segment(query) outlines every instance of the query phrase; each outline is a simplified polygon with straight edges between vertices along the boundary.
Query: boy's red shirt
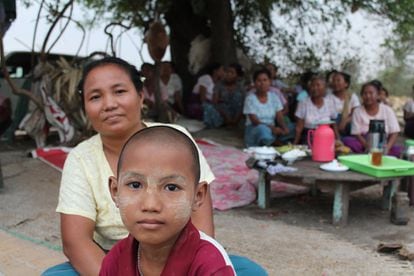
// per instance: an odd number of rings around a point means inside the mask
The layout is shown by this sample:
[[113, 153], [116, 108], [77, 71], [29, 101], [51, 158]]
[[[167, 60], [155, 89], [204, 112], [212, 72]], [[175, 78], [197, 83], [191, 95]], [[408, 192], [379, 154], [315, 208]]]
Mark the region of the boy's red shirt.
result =
[[[235, 273], [227, 254], [221, 246], [212, 238], [198, 231], [190, 220], [182, 231], [173, 248], [169, 256], [161, 275], [226, 275], [233, 276]], [[121, 275], [125, 276], [132, 275], [139, 275], [137, 263], [137, 254], [138, 242], [130, 235], [116, 244], [104, 258], [99, 276], [107, 276]]]

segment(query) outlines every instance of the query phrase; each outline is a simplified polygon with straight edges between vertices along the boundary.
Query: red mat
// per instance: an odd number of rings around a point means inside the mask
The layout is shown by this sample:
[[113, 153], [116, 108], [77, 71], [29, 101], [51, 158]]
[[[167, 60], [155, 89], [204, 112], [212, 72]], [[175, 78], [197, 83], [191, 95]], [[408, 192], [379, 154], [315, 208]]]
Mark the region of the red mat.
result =
[[66, 159], [68, 153], [71, 149], [72, 148], [62, 147], [53, 147], [49, 148], [39, 148], [31, 152], [33, 158], [37, 158], [42, 161], [56, 169], [62, 172], [63, 166]]

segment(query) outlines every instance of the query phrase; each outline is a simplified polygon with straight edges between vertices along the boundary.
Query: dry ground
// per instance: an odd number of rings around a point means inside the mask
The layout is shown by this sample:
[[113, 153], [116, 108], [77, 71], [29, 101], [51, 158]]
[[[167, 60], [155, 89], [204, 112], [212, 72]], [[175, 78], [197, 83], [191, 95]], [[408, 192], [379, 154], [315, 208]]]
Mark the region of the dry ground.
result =
[[[379, 242], [400, 242], [405, 244], [414, 243], [414, 213], [411, 214], [411, 222], [406, 226], [397, 226], [389, 223], [389, 213], [380, 209], [381, 201], [381, 190], [375, 186], [352, 195], [349, 214], [349, 224], [345, 227], [334, 227], [330, 222], [331, 217], [332, 195], [326, 193], [313, 197], [307, 195], [273, 200], [269, 210], [260, 210], [255, 204], [223, 212], [215, 212], [216, 238], [233, 254], [238, 254], [249, 257], [264, 266], [271, 275], [414, 275], [414, 268], [411, 262], [397, 260], [396, 256], [380, 255], [374, 251]], [[26, 157], [27, 146], [10, 146], [0, 145], [0, 158], [5, 186], [0, 195], [0, 227], [7, 236], [32, 243], [34, 248], [40, 246], [46, 250], [59, 251], [61, 245], [58, 216], [54, 211], [57, 201], [60, 173], [40, 161]], [[222, 128], [221, 130], [207, 130], [197, 133], [196, 136], [206, 137], [221, 143], [241, 146], [241, 132]], [[0, 254], [0, 274], [15, 275], [24, 275], [24, 273], [8, 273], [22, 266], [22, 263], [8, 262], [4, 254]], [[0, 252], [7, 246], [4, 240], [0, 237]], [[49, 263], [42, 265], [48, 267]]]

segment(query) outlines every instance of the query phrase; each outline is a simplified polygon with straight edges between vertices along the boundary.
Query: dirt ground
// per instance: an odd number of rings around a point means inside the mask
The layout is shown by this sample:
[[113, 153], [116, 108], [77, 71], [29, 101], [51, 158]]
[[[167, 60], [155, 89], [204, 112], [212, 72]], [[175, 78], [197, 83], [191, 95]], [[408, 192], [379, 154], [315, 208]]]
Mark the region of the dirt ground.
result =
[[[349, 214], [349, 224], [344, 227], [335, 227], [331, 223], [332, 194], [324, 193], [316, 196], [304, 195], [287, 198], [272, 199], [270, 208], [266, 210], [259, 209], [255, 204], [223, 212], [215, 211], [216, 238], [230, 253], [246, 256], [260, 264], [272, 275], [414, 275], [414, 266], [412, 262], [399, 260], [395, 255], [377, 254], [376, 249], [379, 243], [398, 242], [405, 245], [414, 244], [414, 212], [410, 213], [411, 220], [407, 226], [398, 226], [390, 223], [388, 211], [381, 210], [381, 187], [373, 186], [367, 189], [352, 193]], [[61, 247], [58, 216], [55, 212], [59, 186], [60, 172], [35, 159], [27, 157], [28, 149], [33, 146], [30, 142], [23, 141], [11, 146], [0, 144], [0, 158], [5, 186], [0, 193], [0, 228], [16, 236], [42, 244], [47, 247], [57, 250]], [[242, 132], [226, 129], [206, 130], [194, 134], [198, 137], [208, 138], [220, 143], [242, 147]]]

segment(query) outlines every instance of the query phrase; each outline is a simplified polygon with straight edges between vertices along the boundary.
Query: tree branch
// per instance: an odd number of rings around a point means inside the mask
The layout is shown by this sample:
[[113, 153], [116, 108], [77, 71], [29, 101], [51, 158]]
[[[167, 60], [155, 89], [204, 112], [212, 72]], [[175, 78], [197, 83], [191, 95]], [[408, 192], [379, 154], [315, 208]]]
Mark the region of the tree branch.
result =
[[42, 0], [41, 4], [40, 4], [36, 20], [33, 37], [32, 44], [31, 61], [31, 68], [34, 68], [35, 58], [35, 42], [37, 33], [38, 25], [39, 24], [41, 11], [43, 7], [45, 0]]
[[73, 12], [73, 6], [72, 4], [69, 16], [64, 16], [63, 14], [61, 18], [66, 18], [68, 19], [65, 24], [63, 28], [61, 30], [59, 34], [47, 51], [47, 55], [48, 54], [50, 53], [52, 49], [61, 37], [68, 26], [72, 18], [71, 19]]
[[111, 51], [113, 56], [117, 56], [116, 55], [114, 44], [114, 39], [112, 34], [108, 29], [113, 26], [120, 26], [128, 30], [132, 27], [121, 24], [123, 23], [117, 22], [112, 22], [105, 26], [104, 31], [109, 37], [110, 41]]
[[74, 2], [74, 0], [70, 0], [63, 8], [56, 17], [48, 31], [48, 33], [47, 33], [41, 49], [41, 53], [40, 57], [41, 61], [45, 61], [46, 59], [46, 53], [45, 51], [47, 43], [53, 30], [58, 22], [66, 11]]
[[[4, 48], [3, 39], [4, 38], [0, 37], [0, 51], [1, 65], [1, 69], [3, 73], [3, 76], [6, 81], [9, 85], [13, 93], [17, 95], [22, 95], [26, 96], [30, 99], [42, 110], [43, 110], [44, 106], [41, 100], [34, 95], [29, 91], [25, 89], [19, 88], [11, 79], [6, 65], [4, 53]], [[0, 27], [2, 27], [1, 25], [0, 23]]]

